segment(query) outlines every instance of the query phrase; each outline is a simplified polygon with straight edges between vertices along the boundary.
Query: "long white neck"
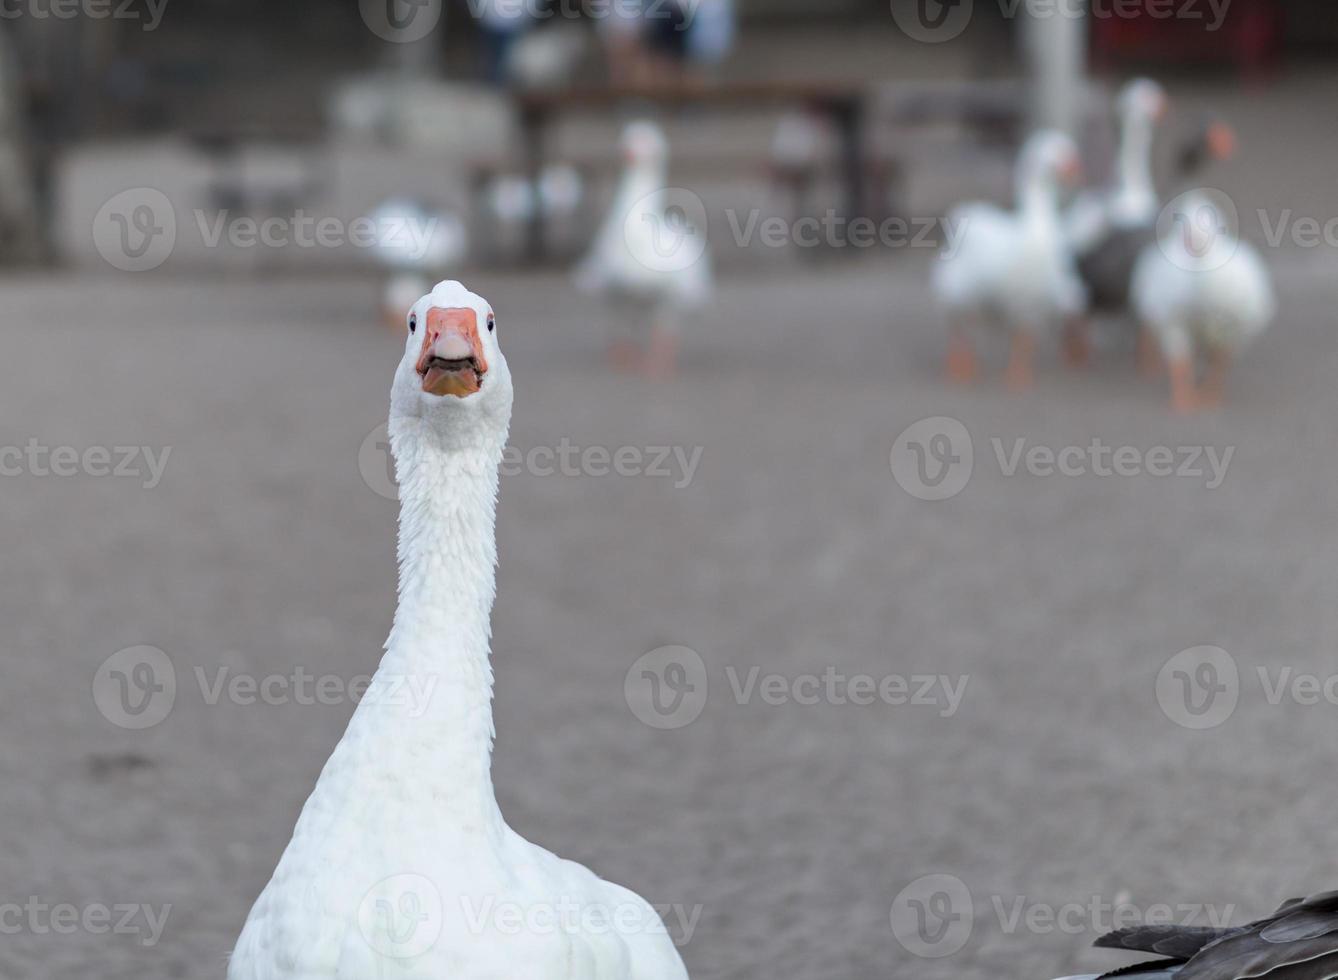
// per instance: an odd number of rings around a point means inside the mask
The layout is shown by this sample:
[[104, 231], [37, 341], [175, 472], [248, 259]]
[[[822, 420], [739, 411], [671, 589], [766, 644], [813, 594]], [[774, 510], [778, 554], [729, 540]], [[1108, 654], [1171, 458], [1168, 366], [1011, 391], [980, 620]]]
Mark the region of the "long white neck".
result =
[[1155, 189], [1153, 184], [1151, 159], [1153, 135], [1153, 121], [1145, 114], [1130, 110], [1123, 120], [1117, 170], [1120, 197], [1136, 203], [1151, 202], [1155, 207]]
[[451, 443], [420, 419], [394, 419], [389, 427], [401, 493], [398, 553], [400, 573], [398, 607], [373, 689], [384, 695], [391, 684], [401, 684], [407, 703], [360, 705], [355, 724], [366, 718], [385, 777], [409, 784], [412, 796], [429, 798], [447, 818], [467, 828], [496, 829], [502, 825], [491, 781], [493, 675], [490, 660], [491, 612], [495, 596], [496, 537], [495, 522], [499, 469], [505, 438], [505, 425], [474, 428], [470, 437]]
[[639, 161], [627, 166], [621, 181], [612, 213], [621, 231], [627, 215], [635, 208], [648, 213], [658, 213], [662, 211], [662, 203], [667, 181], [667, 167], [652, 161]]
[[1044, 231], [1056, 230], [1059, 222], [1058, 194], [1053, 178], [1033, 167], [1027, 167], [1019, 175], [1017, 192], [1019, 210], [1025, 224], [1033, 230]]

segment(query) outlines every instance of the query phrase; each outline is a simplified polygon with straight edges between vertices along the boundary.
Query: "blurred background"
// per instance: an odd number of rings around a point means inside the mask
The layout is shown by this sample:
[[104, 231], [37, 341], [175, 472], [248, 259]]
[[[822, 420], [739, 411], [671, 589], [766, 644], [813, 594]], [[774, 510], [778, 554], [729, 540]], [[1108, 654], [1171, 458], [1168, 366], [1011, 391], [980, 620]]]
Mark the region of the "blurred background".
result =
[[[1338, 18], [1327, 0], [370, 0], [16, 0], [0, 5], [0, 467], [5, 533], [0, 612], [8, 626], [0, 701], [0, 976], [144, 979], [223, 976], [227, 954], [378, 657], [394, 609], [396, 500], [383, 423], [406, 307], [437, 278], [461, 278], [492, 301], [518, 388], [500, 503], [495, 784], [516, 830], [661, 904], [694, 978], [1047, 977], [1122, 965], [1087, 948], [1102, 930], [1159, 915], [1244, 922], [1290, 896], [1333, 888], [1338, 841], [1322, 782], [1338, 714], [1338, 560], [1325, 536], [1337, 474], [1333, 273], [1338, 270]], [[1232, 202], [1238, 238], [1258, 249], [1280, 299], [1273, 329], [1239, 361], [1221, 410], [1184, 417], [1169, 412], [1164, 380], [1139, 376], [1119, 328], [1099, 330], [1095, 362], [1072, 371], [1043, 343], [1030, 392], [1006, 392], [993, 365], [970, 387], [943, 380], [946, 332], [928, 283], [962, 200], [1011, 205], [1018, 146], [1041, 125], [1075, 136], [1089, 188], [1117, 179], [1119, 90], [1137, 75], [1157, 79], [1170, 98], [1150, 153], [1160, 201], [1202, 184]], [[665, 138], [662, 277], [694, 269], [691, 303], [612, 296], [588, 275], [602, 227], [622, 228], [636, 153], [622, 135], [632, 121], [653, 121]], [[1236, 152], [1185, 178], [1176, 161], [1208, 120], [1232, 126]], [[639, 685], [647, 666], [678, 696], [670, 711]]]

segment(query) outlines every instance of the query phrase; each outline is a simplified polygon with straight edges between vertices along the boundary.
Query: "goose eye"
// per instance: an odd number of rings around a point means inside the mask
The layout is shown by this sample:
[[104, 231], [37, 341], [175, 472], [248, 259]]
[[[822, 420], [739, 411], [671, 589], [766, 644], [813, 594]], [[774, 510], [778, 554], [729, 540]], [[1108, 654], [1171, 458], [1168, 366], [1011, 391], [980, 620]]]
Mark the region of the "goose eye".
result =
[[495, 330], [496, 322], [494, 317], [490, 316], [487, 322], [487, 327], [490, 333]]
[[409, 318], [409, 329], [412, 334], [416, 333], [417, 319], [416, 315], [411, 315]]

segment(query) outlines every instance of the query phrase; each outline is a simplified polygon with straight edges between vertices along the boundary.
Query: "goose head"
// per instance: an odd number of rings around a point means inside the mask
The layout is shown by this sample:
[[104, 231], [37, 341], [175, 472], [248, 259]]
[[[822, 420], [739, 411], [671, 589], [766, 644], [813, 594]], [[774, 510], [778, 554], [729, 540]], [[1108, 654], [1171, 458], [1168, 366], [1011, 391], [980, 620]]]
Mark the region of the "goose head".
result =
[[668, 141], [660, 127], [654, 123], [646, 120], [641, 120], [629, 124], [625, 129], [622, 138], [622, 147], [626, 163], [629, 167], [650, 168], [660, 168], [666, 164], [668, 157]]
[[405, 349], [392, 387], [392, 418], [423, 419], [439, 429], [460, 429], [474, 420], [492, 419], [509, 420], [513, 394], [510, 372], [498, 342], [495, 312], [488, 301], [455, 281], [443, 281], [414, 303], [406, 316]]
[[1019, 157], [1018, 180], [1023, 193], [1038, 187], [1052, 188], [1062, 184], [1073, 185], [1080, 179], [1082, 171], [1080, 158], [1076, 143], [1068, 136], [1056, 130], [1042, 130], [1032, 135], [1024, 145]]
[[1218, 119], [1210, 119], [1202, 124], [1181, 147], [1176, 167], [1177, 177], [1183, 180], [1196, 176], [1211, 163], [1226, 161], [1235, 155], [1237, 144], [1236, 131], [1228, 124]]
[[1119, 97], [1119, 107], [1120, 115], [1126, 126], [1134, 125], [1150, 131], [1154, 124], [1164, 119], [1169, 107], [1169, 100], [1162, 86], [1156, 82], [1146, 78], [1138, 78], [1131, 81], [1124, 86]]
[[1225, 264], [1235, 252], [1238, 242], [1233, 224], [1234, 208], [1221, 192], [1199, 189], [1181, 195], [1168, 204], [1159, 223], [1163, 253], [1177, 266], [1187, 269], [1213, 269]]

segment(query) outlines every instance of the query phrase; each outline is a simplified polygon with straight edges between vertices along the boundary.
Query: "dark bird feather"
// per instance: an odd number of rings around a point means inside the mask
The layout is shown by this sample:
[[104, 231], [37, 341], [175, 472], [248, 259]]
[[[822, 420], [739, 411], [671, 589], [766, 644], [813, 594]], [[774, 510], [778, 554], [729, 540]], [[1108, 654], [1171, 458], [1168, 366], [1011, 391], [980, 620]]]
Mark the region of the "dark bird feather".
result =
[[1241, 927], [1229, 929], [1169, 926], [1140, 926], [1111, 933], [1098, 939], [1096, 946], [1159, 953], [1167, 959], [1124, 968], [1104, 976], [1144, 980], [1334, 980], [1338, 980], [1338, 892], [1327, 892], [1310, 898], [1289, 900], [1270, 916]]

